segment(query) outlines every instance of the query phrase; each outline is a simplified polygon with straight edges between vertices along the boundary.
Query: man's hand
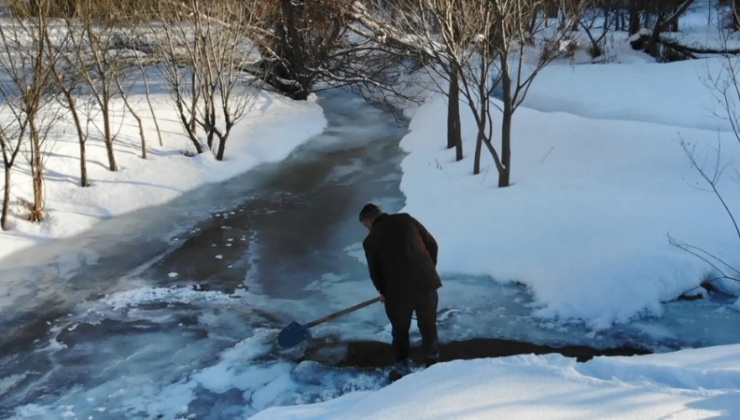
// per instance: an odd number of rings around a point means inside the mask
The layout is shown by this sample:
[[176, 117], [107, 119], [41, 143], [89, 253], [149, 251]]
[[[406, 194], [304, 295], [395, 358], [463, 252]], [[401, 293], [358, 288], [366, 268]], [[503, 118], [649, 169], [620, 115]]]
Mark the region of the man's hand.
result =
[[384, 303], [385, 301], [385, 297], [382, 295], [380, 295], [380, 302]]

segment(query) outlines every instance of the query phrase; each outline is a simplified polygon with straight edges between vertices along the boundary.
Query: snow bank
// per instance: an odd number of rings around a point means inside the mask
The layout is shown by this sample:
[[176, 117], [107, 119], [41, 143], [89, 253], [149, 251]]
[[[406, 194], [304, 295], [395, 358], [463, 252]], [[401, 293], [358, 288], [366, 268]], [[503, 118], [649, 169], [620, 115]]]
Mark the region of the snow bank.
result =
[[734, 417], [740, 414], [740, 346], [734, 345], [696, 350], [686, 350], [667, 355], [597, 358], [583, 364], [559, 355], [536, 356], [532, 355], [443, 363], [404, 378], [376, 392], [355, 392], [327, 402], [306, 406], [271, 408], [253, 416], [251, 420], [323, 419], [382, 419], [386, 420], [441, 419], [533, 419], [616, 418], [625, 419], [670, 418], [693, 419], [713, 417]]
[[[696, 158], [711, 172], [718, 140], [722, 148], [722, 165], [740, 154], [737, 140], [729, 133], [687, 127], [709, 128], [720, 120], [708, 113], [700, 114], [700, 82], [696, 78], [696, 62], [657, 65], [578, 66], [572, 78], [564, 76], [575, 71], [567, 66], [554, 66], [541, 76], [531, 93], [527, 105], [547, 112], [521, 107], [514, 116], [511, 188], [498, 189], [496, 167], [485, 149], [481, 175], [472, 177], [475, 125], [471, 114], [463, 114], [464, 161], [454, 162], [453, 150], [445, 150], [446, 105], [442, 99], [431, 100], [416, 112], [402, 146], [409, 154], [402, 163], [404, 175], [400, 186], [407, 198], [406, 211], [418, 217], [440, 241], [440, 272], [485, 275], [501, 281], [519, 281], [531, 286], [537, 307], [535, 316], [584, 320], [596, 330], [644, 313], [661, 314], [660, 302], [676, 297], [710, 275], [710, 267], [695, 257], [670, 245], [668, 235], [716, 254], [730, 263], [736, 263], [739, 241], [724, 210], [690, 164], [680, 144], [681, 139], [697, 145]], [[740, 191], [728, 176], [719, 185], [731, 207], [740, 212]], [[494, 127], [500, 127], [500, 115], [494, 115]], [[683, 89], [673, 88], [679, 79]]]
[[575, 66], [553, 65], [546, 68], [536, 77], [523, 105], [544, 112], [565, 112], [589, 118], [648, 122], [672, 126], [710, 130], [731, 129], [728, 122], [716, 117], [715, 112], [722, 112], [706, 84], [708, 76], [715, 76], [721, 73], [725, 65], [722, 59], [692, 60], [667, 64], [651, 62], [624, 64], [580, 65]]
[[[39, 242], [73, 235], [91, 227], [98, 221], [149, 206], [162, 204], [206, 183], [219, 182], [247, 171], [261, 163], [278, 161], [285, 158], [295, 148], [324, 129], [326, 122], [321, 108], [313, 98], [306, 102], [298, 102], [262, 91], [253, 107], [234, 129], [226, 146], [225, 161], [218, 162], [210, 151], [192, 158], [182, 154], [191, 147], [178, 122], [172, 105], [164, 93], [152, 96], [163, 136], [163, 147], [159, 146], [151, 117], [146, 122], [149, 159], [141, 160], [137, 124], [128, 112], [122, 121], [116, 121], [113, 128], [121, 127], [115, 141], [116, 156], [119, 172], [107, 171], [107, 159], [103, 143], [95, 137], [87, 141], [88, 169], [91, 188], [79, 188], [79, 148], [73, 126], [63, 126], [60, 130], [60, 138], [48, 142], [45, 146], [48, 156], [45, 168], [46, 179], [45, 186], [48, 217], [42, 224], [31, 224], [18, 217], [10, 218], [10, 231], [0, 233], [0, 258]], [[33, 196], [31, 180], [23, 156], [19, 156], [13, 175], [12, 195], [30, 200]], [[150, 114], [143, 97], [132, 97], [142, 118], [148, 118]], [[17, 215], [23, 215], [23, 209], [13, 208]]]

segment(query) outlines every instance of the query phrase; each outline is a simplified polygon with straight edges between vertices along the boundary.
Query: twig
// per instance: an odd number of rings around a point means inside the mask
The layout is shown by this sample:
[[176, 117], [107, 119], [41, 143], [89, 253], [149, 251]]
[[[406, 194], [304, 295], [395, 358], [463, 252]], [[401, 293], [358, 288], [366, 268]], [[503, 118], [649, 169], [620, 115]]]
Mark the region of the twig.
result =
[[540, 162], [541, 163], [542, 163], [555, 147], [556, 146], [552, 146], [552, 147], [544, 156]]
[[441, 170], [446, 174], [448, 178], [451, 178], [449, 174], [445, 171], [443, 167], [437, 159], [435, 159], [436, 165], [437, 165], [437, 169]]

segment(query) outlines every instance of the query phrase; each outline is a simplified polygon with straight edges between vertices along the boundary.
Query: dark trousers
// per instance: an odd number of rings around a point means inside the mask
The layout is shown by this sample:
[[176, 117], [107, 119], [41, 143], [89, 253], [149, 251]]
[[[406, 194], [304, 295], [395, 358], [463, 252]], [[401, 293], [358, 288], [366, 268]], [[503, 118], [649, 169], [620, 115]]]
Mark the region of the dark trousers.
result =
[[387, 299], [385, 303], [385, 310], [392, 326], [392, 343], [395, 363], [403, 363], [408, 360], [410, 343], [409, 334], [413, 313], [416, 312], [417, 323], [422, 339], [422, 346], [427, 365], [436, 362], [439, 356], [438, 351], [438, 340], [436, 323], [438, 300], [438, 294], [436, 290], [408, 300], [397, 300]]

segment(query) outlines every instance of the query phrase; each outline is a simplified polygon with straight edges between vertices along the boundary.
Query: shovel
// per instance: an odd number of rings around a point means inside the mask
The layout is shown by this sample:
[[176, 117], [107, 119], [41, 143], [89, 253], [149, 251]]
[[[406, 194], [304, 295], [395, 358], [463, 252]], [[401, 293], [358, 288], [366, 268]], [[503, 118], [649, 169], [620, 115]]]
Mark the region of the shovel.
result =
[[380, 301], [381, 296], [377, 297], [329, 315], [310, 322], [304, 326], [294, 321], [292, 322], [281, 331], [278, 336], [278, 344], [282, 347], [286, 348], [293, 347], [300, 343], [310, 336], [308, 329], [322, 323], [336, 318], [340, 316], [360, 309]]

